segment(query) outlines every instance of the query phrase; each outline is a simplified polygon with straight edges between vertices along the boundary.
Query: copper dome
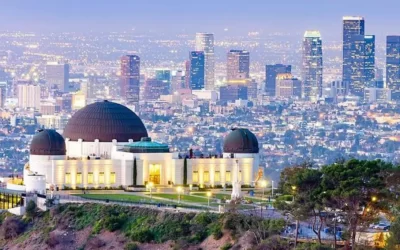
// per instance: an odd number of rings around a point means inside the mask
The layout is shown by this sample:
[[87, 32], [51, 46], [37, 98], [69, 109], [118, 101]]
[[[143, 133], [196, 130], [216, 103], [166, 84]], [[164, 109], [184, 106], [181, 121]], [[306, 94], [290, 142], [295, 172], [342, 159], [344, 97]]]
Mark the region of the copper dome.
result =
[[81, 138], [84, 141], [94, 141], [97, 139], [101, 142], [112, 142], [113, 138], [120, 142], [128, 142], [130, 138], [134, 141], [139, 141], [143, 137], [148, 137], [147, 131], [142, 121], [133, 111], [122, 105], [112, 102], [104, 101], [102, 102], [97, 102], [86, 106], [75, 113], [68, 122], [64, 130], [64, 138], [68, 138], [72, 141], [76, 141]]
[[226, 153], [259, 153], [259, 150], [258, 141], [255, 135], [247, 129], [241, 128], [235, 128], [225, 137], [224, 142], [223, 151]]
[[30, 154], [33, 155], [65, 155], [66, 153], [66, 147], [64, 139], [59, 133], [54, 130], [47, 129], [45, 130], [39, 130], [39, 131], [33, 138], [30, 147]]

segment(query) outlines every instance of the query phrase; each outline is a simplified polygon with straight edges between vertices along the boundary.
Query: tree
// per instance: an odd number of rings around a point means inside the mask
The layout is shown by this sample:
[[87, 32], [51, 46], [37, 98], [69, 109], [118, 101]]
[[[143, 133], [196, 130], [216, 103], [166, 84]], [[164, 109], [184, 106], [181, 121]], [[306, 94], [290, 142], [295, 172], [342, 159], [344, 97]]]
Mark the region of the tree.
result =
[[135, 156], [133, 163], [133, 186], [136, 186], [137, 184], [137, 163], [136, 158]]
[[354, 159], [343, 163], [335, 163], [331, 165], [323, 167], [322, 187], [324, 190], [324, 198], [329, 204], [332, 209], [338, 209], [343, 211], [348, 223], [348, 229], [352, 246], [352, 250], [356, 248], [356, 236], [357, 228], [361, 225], [367, 225], [371, 220], [375, 219], [379, 208], [386, 203], [387, 196], [386, 185], [382, 172], [386, 169], [393, 167], [391, 165], [379, 160], [374, 161], [356, 160]]
[[33, 219], [35, 216], [37, 207], [36, 203], [32, 200], [30, 200], [27, 205], [25, 210], [26, 214], [27, 217]]
[[183, 173], [183, 185], [187, 185], [187, 157], [184, 158]]
[[400, 249], [400, 216], [398, 216], [396, 220], [391, 224], [390, 233], [390, 235], [387, 241], [386, 249]]

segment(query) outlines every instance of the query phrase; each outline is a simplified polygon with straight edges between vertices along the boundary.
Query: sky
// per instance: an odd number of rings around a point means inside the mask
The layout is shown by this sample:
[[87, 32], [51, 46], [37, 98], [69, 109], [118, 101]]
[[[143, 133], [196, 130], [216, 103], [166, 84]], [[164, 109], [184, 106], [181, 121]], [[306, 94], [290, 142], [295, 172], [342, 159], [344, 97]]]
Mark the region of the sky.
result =
[[320, 30], [323, 36], [337, 36], [341, 34], [341, 18], [346, 15], [358, 15], [366, 17], [366, 33], [381, 36], [392, 34], [400, 34], [400, 16], [398, 12], [400, 5], [400, 0], [239, 0], [104, 0], [0, 0], [0, 31], [13, 31], [54, 32], [125, 31], [133, 31], [140, 33], [152, 32], [164, 35], [185, 33], [204, 32], [223, 33], [226, 28], [233, 35], [244, 35], [251, 31], [258, 31], [262, 33], [282, 32], [287, 33], [302, 33], [308, 29], [315, 29]]

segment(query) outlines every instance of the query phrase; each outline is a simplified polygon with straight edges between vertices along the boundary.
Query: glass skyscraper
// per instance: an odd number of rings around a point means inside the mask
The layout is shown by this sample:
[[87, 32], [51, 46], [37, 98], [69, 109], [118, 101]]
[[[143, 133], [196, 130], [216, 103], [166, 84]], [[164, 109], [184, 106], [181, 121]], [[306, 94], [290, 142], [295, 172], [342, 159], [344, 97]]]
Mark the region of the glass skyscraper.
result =
[[304, 99], [316, 102], [318, 98], [322, 96], [322, 86], [323, 82], [322, 78], [323, 70], [322, 47], [322, 42], [321, 37], [319, 31], [306, 31], [304, 35], [303, 43], [302, 72], [302, 82], [303, 80], [302, 96]]
[[349, 88], [351, 93], [358, 96], [363, 96], [364, 92], [364, 88], [372, 85], [375, 78], [375, 73], [374, 69], [375, 65], [375, 36], [365, 35], [365, 21], [363, 17], [350, 17], [343, 17], [343, 81], [349, 84]]
[[276, 64], [274, 65], [266, 65], [266, 78], [265, 87], [264, 89], [267, 96], [271, 96], [271, 97], [275, 96], [276, 88], [276, 78], [278, 74], [291, 73], [291, 65]]
[[250, 55], [248, 51], [244, 50], [230, 50], [227, 55], [227, 78], [228, 84], [232, 81], [249, 79], [250, 75]]
[[191, 52], [190, 53], [190, 88], [193, 90], [199, 90], [204, 88], [205, 80], [205, 55], [203, 51], [193, 51]]
[[163, 69], [157, 69], [155, 72], [155, 79], [156, 79], [163, 82], [163, 83], [166, 87], [167, 92], [166, 94], [170, 93], [171, 91], [171, 70]]
[[120, 88], [120, 92], [122, 97], [124, 98], [128, 105], [135, 104], [139, 103], [140, 83], [140, 57], [136, 55], [126, 55], [121, 58], [121, 69]]
[[388, 88], [392, 91], [392, 100], [400, 100], [400, 36], [387, 36], [386, 47], [386, 83]]
[[215, 73], [215, 68], [214, 47], [214, 34], [208, 33], [196, 33], [195, 50], [198, 51], [202, 51], [204, 52], [205, 62], [205, 89], [209, 90], [213, 90], [214, 89]]

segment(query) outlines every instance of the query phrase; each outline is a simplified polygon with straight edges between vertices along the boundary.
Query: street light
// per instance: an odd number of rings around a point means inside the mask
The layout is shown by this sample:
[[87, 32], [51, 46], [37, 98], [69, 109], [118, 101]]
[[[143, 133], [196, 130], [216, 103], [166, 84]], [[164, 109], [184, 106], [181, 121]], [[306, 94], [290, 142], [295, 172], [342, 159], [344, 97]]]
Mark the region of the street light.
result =
[[177, 187], [178, 197], [178, 204], [180, 204], [181, 198], [181, 192], [183, 192], [183, 188], [181, 187]]
[[375, 202], [379, 199], [375, 196], [374, 196], [371, 198], [372, 202]]
[[266, 180], [262, 180], [261, 182], [261, 186], [263, 189], [262, 200], [263, 198], [265, 193], [265, 189], [267, 186], [267, 181]]
[[293, 194], [293, 203], [294, 201], [294, 197], [295, 199], [294, 195], [296, 191], [297, 187], [295, 186], [290, 187], [292, 188]]
[[149, 182], [146, 186], [146, 188], [150, 190], [150, 198], [152, 201], [152, 189], [154, 185], [154, 183], [153, 182]]
[[211, 192], [207, 192], [208, 202], [208, 206], [210, 206], [210, 199], [212, 195], [212, 193]]

